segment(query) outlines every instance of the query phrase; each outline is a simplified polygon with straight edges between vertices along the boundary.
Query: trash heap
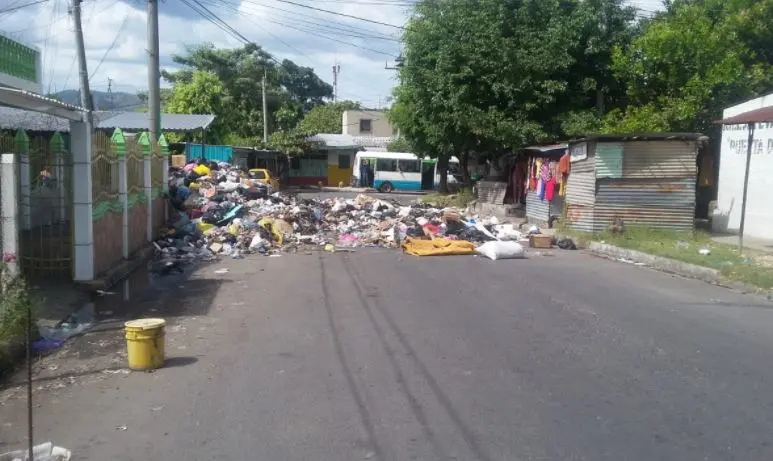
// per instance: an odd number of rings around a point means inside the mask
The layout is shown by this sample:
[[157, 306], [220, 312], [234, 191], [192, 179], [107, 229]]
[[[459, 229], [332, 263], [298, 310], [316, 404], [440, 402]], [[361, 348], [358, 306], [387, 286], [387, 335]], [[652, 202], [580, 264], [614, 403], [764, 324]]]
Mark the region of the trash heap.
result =
[[320, 249], [332, 251], [365, 247], [399, 247], [409, 241], [442, 239], [480, 243], [497, 240], [521, 240], [524, 236], [511, 224], [501, 224], [494, 218], [481, 219], [464, 215], [462, 211], [448, 208], [440, 209], [417, 201], [407, 206], [361, 194], [352, 199], [332, 198], [322, 200], [302, 198], [292, 194], [275, 191], [265, 182], [250, 177], [248, 172], [226, 163], [199, 164], [191, 163], [180, 169], [170, 168], [170, 186], [169, 195], [172, 211], [163, 235], [155, 244], [162, 257], [156, 264], [156, 272], [175, 271], [183, 261], [214, 259], [220, 256], [240, 258], [247, 254], [257, 253], [265, 255]]

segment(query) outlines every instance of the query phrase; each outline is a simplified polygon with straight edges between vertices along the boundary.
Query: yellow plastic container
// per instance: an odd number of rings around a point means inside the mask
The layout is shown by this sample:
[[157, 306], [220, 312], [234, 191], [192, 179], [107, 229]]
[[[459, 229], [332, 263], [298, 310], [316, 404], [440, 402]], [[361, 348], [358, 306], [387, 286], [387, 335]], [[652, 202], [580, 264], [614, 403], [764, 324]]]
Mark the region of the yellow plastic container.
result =
[[125, 324], [125, 335], [127, 342], [127, 351], [129, 368], [133, 370], [144, 370], [160, 368], [164, 365], [165, 355], [164, 344], [165, 328], [165, 320], [153, 318], [128, 321]]

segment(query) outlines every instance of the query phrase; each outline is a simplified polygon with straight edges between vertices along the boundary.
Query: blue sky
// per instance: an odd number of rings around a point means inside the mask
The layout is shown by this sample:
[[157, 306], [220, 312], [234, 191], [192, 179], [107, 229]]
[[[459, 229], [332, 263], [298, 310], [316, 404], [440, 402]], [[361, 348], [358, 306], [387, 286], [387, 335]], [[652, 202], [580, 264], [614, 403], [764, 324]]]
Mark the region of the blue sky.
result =
[[[382, 106], [395, 83], [395, 72], [384, 68], [387, 62], [391, 65], [399, 52], [398, 29], [325, 13], [276, 0], [198, 0], [232, 27], [280, 59], [288, 58], [300, 65], [311, 67], [325, 80], [332, 83], [332, 65], [337, 62], [341, 66], [339, 93], [341, 98], [357, 100], [370, 107]], [[107, 90], [108, 78], [113, 80], [113, 90], [134, 92], [147, 88], [145, 0], [84, 0], [82, 4], [85, 40], [91, 85], [94, 90]], [[44, 90], [53, 91], [78, 87], [72, 21], [67, 8], [70, 0], [48, 0], [44, 3], [0, 15], [0, 31], [12, 37], [37, 46], [43, 51], [44, 75]], [[173, 69], [172, 55], [184, 52], [186, 45], [210, 42], [222, 47], [237, 47], [242, 43], [202, 17], [184, 3], [195, 4], [192, 0], [160, 0], [160, 48], [163, 68]], [[297, 3], [395, 25], [404, 25], [411, 0], [289, 0]], [[631, 0], [631, 4], [647, 14], [660, 8], [661, 0]], [[28, 0], [5, 0], [11, 4], [25, 4]]]

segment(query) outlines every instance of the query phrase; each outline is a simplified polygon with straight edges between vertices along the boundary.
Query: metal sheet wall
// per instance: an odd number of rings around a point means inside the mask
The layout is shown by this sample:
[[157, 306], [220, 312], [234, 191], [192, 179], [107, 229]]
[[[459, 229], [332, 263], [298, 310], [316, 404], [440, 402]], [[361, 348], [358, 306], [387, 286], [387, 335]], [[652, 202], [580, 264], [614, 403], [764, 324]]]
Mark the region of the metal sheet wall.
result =
[[569, 175], [566, 190], [566, 202], [570, 204], [594, 205], [595, 200], [596, 179], [594, 170], [586, 171], [582, 171], [572, 170]]
[[594, 228], [594, 207], [591, 205], [571, 204], [567, 204], [566, 218], [569, 227], [575, 230], [580, 231], [593, 233], [599, 231]]
[[526, 196], [526, 217], [532, 220], [542, 222], [548, 222], [550, 215], [550, 202], [541, 199], [535, 191], [529, 191]]
[[503, 205], [508, 184], [506, 182], [490, 181], [480, 181], [478, 184], [478, 201], [482, 203], [486, 203], [498, 205]]
[[594, 211], [595, 228], [604, 230], [618, 218], [622, 219], [628, 225], [656, 228], [679, 229], [692, 229], [694, 225], [695, 195], [695, 185], [694, 178], [686, 179], [612, 180], [599, 180]]
[[623, 178], [694, 178], [697, 174], [697, 166], [696, 161], [698, 150], [698, 143], [694, 141], [670, 140], [666, 141], [634, 141], [625, 143], [623, 161]]

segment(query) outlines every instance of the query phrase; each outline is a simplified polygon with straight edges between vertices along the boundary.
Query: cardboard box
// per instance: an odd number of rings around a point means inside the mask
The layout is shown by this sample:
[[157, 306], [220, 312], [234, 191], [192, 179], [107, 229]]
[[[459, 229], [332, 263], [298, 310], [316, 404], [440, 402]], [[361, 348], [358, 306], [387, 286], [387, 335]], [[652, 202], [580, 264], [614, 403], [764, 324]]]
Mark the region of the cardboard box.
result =
[[186, 159], [185, 155], [172, 155], [171, 158], [171, 166], [173, 167], [180, 168], [184, 167], [186, 163]]
[[552, 236], [544, 235], [530, 235], [529, 238], [529, 245], [531, 248], [548, 249], [552, 248]]

